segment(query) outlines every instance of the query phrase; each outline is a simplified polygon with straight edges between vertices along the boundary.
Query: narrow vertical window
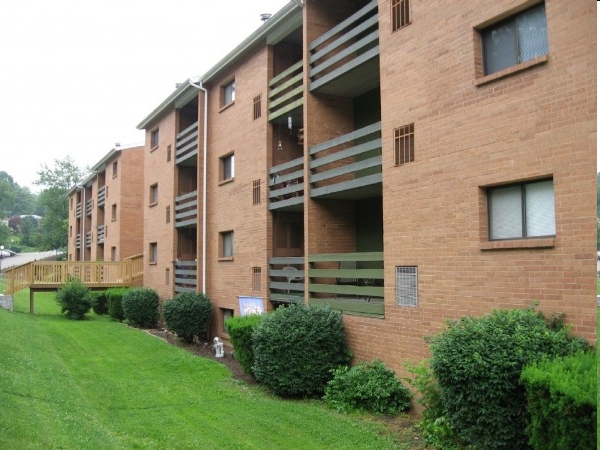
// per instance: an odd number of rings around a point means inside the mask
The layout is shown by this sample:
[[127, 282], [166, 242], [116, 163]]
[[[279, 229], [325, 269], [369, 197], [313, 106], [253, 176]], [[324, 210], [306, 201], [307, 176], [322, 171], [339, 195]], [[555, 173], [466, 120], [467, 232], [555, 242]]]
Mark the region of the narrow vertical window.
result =
[[226, 84], [221, 87], [221, 107], [224, 107], [235, 102], [235, 79]]
[[259, 95], [253, 98], [253, 119], [255, 120], [261, 117], [261, 95]]
[[394, 159], [395, 165], [400, 165], [414, 161], [414, 124], [404, 126], [394, 129]]
[[253, 204], [256, 205], [261, 203], [261, 180], [259, 179], [253, 181]]
[[228, 258], [233, 258], [234, 252], [234, 246], [233, 231], [229, 231], [220, 233], [220, 257], [230, 259]]
[[158, 254], [157, 243], [155, 242], [149, 244], [149, 263], [152, 264], [156, 264], [157, 262]]
[[169, 145], [167, 147], [167, 152], [166, 159], [167, 157], [167, 162], [170, 162], [172, 157], [172, 147], [173, 146]]
[[118, 171], [118, 162], [116, 161], [115, 160], [112, 164], [112, 176], [114, 179], [117, 175]]
[[409, 0], [392, 0], [391, 5], [392, 31], [398, 30], [410, 24], [410, 9]]
[[114, 221], [117, 219], [117, 205], [115, 204], [114, 203], [111, 207], [111, 220]]
[[149, 199], [149, 204], [152, 205], [156, 205], [158, 202], [158, 184], [154, 183], [156, 184], [154, 184], [150, 186]]
[[220, 171], [220, 181], [226, 181], [234, 178], [235, 171], [234, 168], [234, 154], [230, 154], [221, 158]]
[[169, 204], [167, 207], [166, 205], [166, 223], [170, 223], [171, 221], [171, 208]]
[[152, 130], [150, 134], [150, 145], [151, 149], [158, 147], [159, 143], [159, 128]]

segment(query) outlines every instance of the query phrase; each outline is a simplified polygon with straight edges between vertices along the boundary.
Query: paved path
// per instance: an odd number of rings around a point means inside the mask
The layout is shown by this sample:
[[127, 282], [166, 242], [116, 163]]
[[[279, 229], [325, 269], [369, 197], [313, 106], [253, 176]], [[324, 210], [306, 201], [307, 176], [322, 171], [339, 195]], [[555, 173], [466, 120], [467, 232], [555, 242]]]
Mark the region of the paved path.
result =
[[28, 263], [28, 262], [50, 258], [56, 255], [56, 252], [52, 251], [43, 252], [21, 253], [10, 257], [6, 257], [2, 258], [0, 268], [3, 270], [12, 267]]

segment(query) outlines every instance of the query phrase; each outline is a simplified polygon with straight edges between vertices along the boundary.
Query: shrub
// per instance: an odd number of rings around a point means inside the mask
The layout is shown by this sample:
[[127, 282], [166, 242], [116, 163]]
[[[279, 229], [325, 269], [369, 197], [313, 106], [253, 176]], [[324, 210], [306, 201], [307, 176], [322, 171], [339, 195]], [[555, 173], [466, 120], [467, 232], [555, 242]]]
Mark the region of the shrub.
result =
[[528, 411], [530, 419], [526, 430], [531, 446], [537, 450], [555, 449], [559, 450], [592, 449], [596, 446], [597, 385], [596, 372], [597, 368], [596, 355], [591, 352], [581, 352], [573, 356], [544, 361], [527, 366], [520, 375], [525, 385]]
[[234, 349], [234, 355], [236, 359], [240, 364], [245, 373], [252, 374], [252, 367], [254, 363], [254, 355], [252, 347], [252, 334], [260, 322], [264, 319], [264, 315], [251, 314], [253, 315], [233, 317], [226, 320], [226, 324], [229, 336]]
[[194, 341], [194, 336], [198, 336], [207, 332], [212, 310], [212, 306], [209, 297], [204, 294], [187, 292], [178, 294], [172, 299], [165, 302], [163, 306], [163, 315], [167, 328], [177, 334], [179, 338], [185, 342], [190, 343]]
[[525, 365], [545, 358], [571, 354], [587, 346], [584, 341], [570, 337], [566, 328], [556, 324], [554, 329], [549, 327], [542, 313], [531, 309], [500, 310], [480, 318], [466, 317], [448, 324], [447, 330], [437, 335], [430, 341], [431, 367], [439, 385], [442, 402], [451, 426], [465, 441], [479, 449], [529, 449], [525, 433], [526, 407], [525, 391], [520, 379], [521, 370]]
[[56, 301], [61, 307], [61, 313], [66, 313], [66, 318], [74, 320], [83, 320], [92, 307], [90, 292], [89, 288], [75, 277], [61, 287], [56, 294]]
[[111, 288], [106, 291], [108, 298], [108, 313], [113, 320], [122, 321], [126, 318], [125, 317], [122, 305], [122, 299], [124, 295], [129, 289], [125, 288]]
[[122, 304], [124, 315], [130, 324], [143, 328], [151, 328], [156, 327], [159, 317], [159, 295], [154, 289], [148, 288], [136, 288], [128, 290], [123, 296]]
[[102, 315], [107, 314], [108, 310], [108, 296], [106, 291], [92, 291], [90, 292], [92, 308], [95, 314]]
[[279, 308], [271, 314], [266, 316], [256, 328], [252, 337], [254, 357], [255, 359], [252, 371], [256, 379], [276, 394], [282, 396], [301, 396], [322, 395], [326, 384], [332, 377], [331, 370], [341, 365], [346, 365], [350, 362], [351, 354], [347, 345], [341, 314], [326, 307], [321, 307], [295, 304], [285, 308]]
[[354, 367], [342, 366], [333, 370], [333, 378], [327, 383], [323, 399], [328, 406], [341, 412], [360, 411], [383, 414], [396, 414], [410, 409], [412, 396], [409, 390], [402, 384], [393, 371], [389, 369], [381, 361], [375, 360], [368, 364], [363, 362]]

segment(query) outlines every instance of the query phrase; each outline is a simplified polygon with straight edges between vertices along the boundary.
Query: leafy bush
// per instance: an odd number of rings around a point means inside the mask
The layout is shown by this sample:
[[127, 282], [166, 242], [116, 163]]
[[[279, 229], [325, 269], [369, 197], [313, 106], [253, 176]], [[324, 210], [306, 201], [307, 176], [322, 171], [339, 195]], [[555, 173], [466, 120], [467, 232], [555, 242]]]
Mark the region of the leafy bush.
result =
[[253, 315], [233, 317], [229, 318], [225, 322], [231, 342], [234, 348], [234, 355], [236, 359], [240, 364], [245, 373], [252, 374], [252, 367], [254, 363], [254, 355], [252, 347], [252, 335], [257, 326], [264, 319], [264, 315], [251, 314]]
[[333, 311], [329, 308], [294, 304], [286, 308], [279, 308], [271, 314], [266, 316], [256, 328], [252, 337], [255, 362], [251, 370], [257, 380], [279, 396], [299, 396], [322, 395], [326, 384], [332, 377], [331, 370], [341, 365], [349, 364], [351, 357], [345, 336], [341, 313]]
[[108, 310], [108, 296], [106, 291], [92, 291], [90, 292], [92, 308], [95, 314], [102, 315], [107, 314]]
[[581, 352], [573, 356], [544, 361], [527, 366], [520, 376], [525, 384], [527, 400], [527, 408], [530, 418], [526, 431], [531, 445], [536, 450], [556, 449], [558, 450], [591, 449], [596, 447], [597, 394], [596, 377], [597, 364], [595, 352]]
[[66, 318], [74, 320], [83, 320], [92, 307], [90, 292], [89, 288], [79, 280], [75, 278], [73, 278], [62, 286], [56, 293], [56, 301], [61, 307], [61, 313], [66, 313]]
[[212, 310], [212, 306], [209, 297], [203, 294], [188, 292], [178, 294], [172, 299], [165, 302], [163, 306], [163, 315], [167, 328], [177, 334], [179, 338], [185, 342], [189, 343], [193, 342], [194, 336], [198, 336], [207, 332]]
[[360, 411], [383, 414], [396, 414], [410, 409], [412, 396], [409, 390], [402, 384], [393, 371], [389, 369], [381, 361], [375, 360], [368, 364], [363, 362], [354, 367], [342, 366], [333, 370], [333, 379], [328, 382], [325, 391], [324, 400], [328, 406], [341, 412]]
[[154, 289], [148, 288], [135, 288], [129, 290], [123, 295], [122, 304], [124, 315], [130, 324], [143, 328], [151, 328], [156, 327], [159, 317], [159, 295]]
[[483, 317], [466, 317], [448, 324], [447, 330], [437, 335], [430, 341], [431, 367], [439, 385], [441, 398], [451, 426], [466, 441], [479, 449], [529, 449], [525, 433], [526, 417], [526, 403], [524, 387], [520, 381], [520, 373], [524, 366], [538, 360], [571, 354], [587, 346], [583, 340], [569, 337], [568, 330], [556, 323], [554, 329], [548, 326], [542, 313], [531, 309], [499, 310]]
[[127, 288], [111, 288], [106, 291], [108, 298], [108, 313], [113, 320], [122, 321], [126, 318], [125, 317], [122, 304], [122, 299], [125, 294], [129, 289]]

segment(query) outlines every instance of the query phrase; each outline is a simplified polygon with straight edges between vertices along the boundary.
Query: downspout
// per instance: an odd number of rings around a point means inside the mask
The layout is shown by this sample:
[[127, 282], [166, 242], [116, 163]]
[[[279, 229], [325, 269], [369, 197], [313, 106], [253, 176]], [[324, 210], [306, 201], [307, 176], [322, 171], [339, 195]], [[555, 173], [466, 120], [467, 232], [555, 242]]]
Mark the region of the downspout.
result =
[[80, 259], [81, 261], [85, 261], [85, 260], [86, 237], [85, 233], [86, 209], [85, 186], [82, 185], [81, 189], [83, 193], [82, 208], [81, 212], [83, 217], [82, 224], [82, 231], [81, 235], [82, 237], [80, 245], [82, 246], [82, 249], [80, 253]]
[[206, 223], [207, 215], [207, 209], [206, 205], [207, 201], [207, 194], [206, 190], [207, 186], [207, 145], [208, 105], [208, 91], [202, 86], [202, 82], [198, 80], [197, 84], [190, 79], [188, 83], [199, 90], [203, 91], [204, 95], [203, 134], [203, 185], [202, 194], [203, 198], [202, 217], [202, 293], [206, 293], [206, 254], [207, 232], [207, 227]]

